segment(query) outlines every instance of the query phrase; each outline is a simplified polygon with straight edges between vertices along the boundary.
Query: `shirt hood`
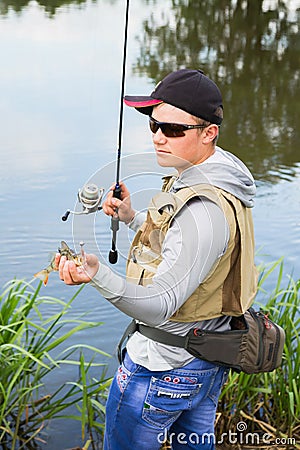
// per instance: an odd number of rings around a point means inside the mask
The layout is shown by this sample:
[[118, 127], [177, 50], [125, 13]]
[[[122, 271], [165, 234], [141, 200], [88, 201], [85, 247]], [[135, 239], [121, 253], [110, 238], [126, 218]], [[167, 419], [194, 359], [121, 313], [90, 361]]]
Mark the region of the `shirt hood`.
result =
[[228, 192], [236, 197], [247, 207], [253, 208], [256, 189], [255, 183], [251, 173], [244, 163], [237, 157], [231, 153], [216, 146], [216, 152], [201, 164], [190, 167], [181, 173], [172, 186], [172, 190], [176, 191], [184, 187], [203, 183], [212, 185]]

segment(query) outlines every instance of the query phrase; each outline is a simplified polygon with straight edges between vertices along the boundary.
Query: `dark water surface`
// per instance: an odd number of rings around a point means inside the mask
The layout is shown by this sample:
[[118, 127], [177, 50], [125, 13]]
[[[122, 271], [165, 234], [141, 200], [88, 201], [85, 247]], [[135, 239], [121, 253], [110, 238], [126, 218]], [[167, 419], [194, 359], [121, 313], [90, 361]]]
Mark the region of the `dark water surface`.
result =
[[[1, 209], [0, 260], [0, 286], [14, 277], [31, 280], [34, 273], [46, 266], [49, 252], [55, 251], [62, 238], [78, 247], [79, 240], [85, 240], [87, 251], [96, 250], [106, 261], [111, 242], [110, 221], [101, 212], [95, 216], [79, 217], [62, 222], [61, 217], [67, 208], [74, 208], [78, 188], [91, 179], [108, 190], [115, 178], [115, 156], [117, 145], [124, 16], [124, 1], [26, 1], [0, 0], [0, 205]], [[300, 143], [299, 132], [300, 100], [299, 77], [299, 0], [280, 2], [268, 0], [251, 2], [235, 0], [179, 1], [132, 0], [130, 8], [126, 93], [149, 94], [155, 84], [168, 72], [182, 67], [201, 68], [218, 83], [223, 93], [225, 118], [221, 130], [219, 145], [239, 156], [251, 169], [257, 181], [257, 196], [254, 214], [258, 263], [269, 263], [283, 256], [285, 260], [285, 282], [290, 272], [299, 279], [300, 209]], [[162, 169], [156, 165], [145, 117], [125, 108], [124, 117], [122, 176], [131, 190], [137, 207], [145, 208], [150, 197], [160, 186]], [[75, 317], [87, 311], [90, 318], [103, 321], [104, 326], [77, 334], [72, 343], [85, 342], [112, 353], [127, 319], [87, 285], [74, 304], [72, 312]], [[80, 445], [80, 431], [77, 424], [49, 424], [48, 449], [55, 450]], [[51, 274], [48, 286], [42, 290], [43, 294], [66, 299], [70, 298], [77, 288], [64, 286], [55, 274]], [[123, 274], [130, 235], [122, 226], [117, 238], [120, 256], [115, 270]], [[51, 380], [49, 388], [76, 377], [73, 366], [57, 372], [57, 378]], [[109, 360], [109, 374], [116, 368], [116, 358]], [[270, 292], [275, 280], [271, 278], [265, 285]]]

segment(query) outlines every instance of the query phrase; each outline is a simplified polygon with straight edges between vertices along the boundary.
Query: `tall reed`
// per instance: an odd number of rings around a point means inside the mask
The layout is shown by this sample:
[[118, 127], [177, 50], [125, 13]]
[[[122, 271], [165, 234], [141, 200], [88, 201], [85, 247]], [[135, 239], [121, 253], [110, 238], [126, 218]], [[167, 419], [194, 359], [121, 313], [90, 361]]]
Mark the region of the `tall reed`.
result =
[[[58, 299], [40, 296], [41, 283], [36, 287], [24, 281], [13, 280], [5, 285], [0, 296], [0, 442], [0, 448], [13, 450], [27, 448], [34, 448], [41, 439], [41, 432], [49, 419], [58, 417], [70, 407], [82, 401], [82, 390], [79, 386], [83, 379], [86, 383], [88, 371], [92, 363], [85, 365], [82, 358], [78, 361], [70, 359], [79, 346], [73, 346], [65, 348], [70, 339], [75, 333], [88, 328], [99, 326], [100, 322], [90, 322], [80, 319], [69, 319], [68, 315], [71, 305], [83, 288], [78, 289], [68, 302], [64, 302]], [[66, 383], [54, 392], [47, 392], [44, 380], [56, 369], [64, 363], [77, 364], [80, 368], [80, 375], [77, 384], [70, 384]], [[50, 317], [44, 318], [42, 312], [42, 306], [46, 303], [51, 303], [60, 308], [59, 312]], [[106, 388], [108, 381], [103, 379], [97, 387], [95, 380], [92, 386], [86, 386], [86, 393]], [[101, 350], [92, 349], [96, 352], [104, 354]], [[58, 354], [60, 348], [62, 353]]]
[[[283, 448], [278, 444], [283, 444], [285, 448], [300, 448], [300, 335], [300, 317], [299, 313], [300, 299], [300, 280], [294, 281], [290, 277], [287, 288], [281, 287], [283, 276], [283, 263], [281, 260], [262, 271], [259, 286], [260, 294], [267, 294], [263, 289], [263, 283], [277, 268], [279, 272], [276, 285], [273, 292], [266, 300], [255, 305], [262, 308], [265, 312], [269, 312], [269, 317], [277, 323], [285, 330], [286, 336], [283, 359], [281, 367], [270, 373], [265, 373], [250, 375], [243, 373], [230, 373], [228, 381], [224, 387], [219, 402], [216, 430], [216, 435], [221, 437], [223, 432], [228, 435], [228, 431], [237, 432], [237, 436], [241, 443], [245, 437], [255, 437], [256, 441], [263, 438], [276, 448]], [[235, 447], [231, 444], [230, 448], [241, 448], [240, 444]]]
[[[55, 356], [61, 346], [65, 347], [69, 339], [78, 331], [100, 325], [100, 323], [69, 319], [67, 314], [73, 302], [82, 288], [66, 303], [58, 299], [40, 297], [41, 282], [35, 289], [31, 284], [24, 281], [12, 281], [4, 287], [0, 298], [0, 446], [3, 450], [28, 449], [36, 449], [41, 439], [41, 432], [49, 419], [74, 419], [81, 424], [83, 449], [100, 449], [105, 417], [105, 401], [110, 379], [106, 379], [104, 370], [100, 379], [91, 378], [89, 370], [94, 364], [93, 360], [85, 361], [84, 347], [97, 353], [105, 353], [88, 345], [81, 345], [82, 350], [78, 361], [71, 358], [78, 346], [69, 346]], [[299, 448], [300, 428], [300, 396], [299, 392], [300, 378], [300, 319], [299, 315], [300, 297], [300, 280], [294, 282], [291, 278], [286, 288], [282, 288], [283, 272], [283, 262], [279, 261], [270, 267], [262, 269], [259, 286], [260, 296], [266, 296], [259, 305], [264, 311], [268, 311], [271, 318], [285, 329], [286, 337], [283, 362], [281, 367], [270, 373], [252, 375], [231, 373], [219, 400], [216, 428], [217, 443], [221, 436], [226, 435], [228, 440], [229, 432], [235, 433], [235, 443], [223, 441], [220, 448], [250, 448], [246, 444], [255, 442], [244, 442], [248, 435], [259, 439], [258, 448], [285, 448]], [[67, 381], [54, 392], [46, 392], [45, 378], [61, 365], [66, 364], [77, 364], [79, 373], [77, 381]], [[265, 292], [263, 286], [266, 279], [274, 272], [278, 268], [277, 282], [271, 295]], [[45, 319], [41, 311], [46, 301], [61, 307], [60, 312]], [[269, 447], [261, 439], [268, 436]], [[281, 447], [276, 439], [287, 445]], [[69, 407], [76, 410], [70, 414]]]

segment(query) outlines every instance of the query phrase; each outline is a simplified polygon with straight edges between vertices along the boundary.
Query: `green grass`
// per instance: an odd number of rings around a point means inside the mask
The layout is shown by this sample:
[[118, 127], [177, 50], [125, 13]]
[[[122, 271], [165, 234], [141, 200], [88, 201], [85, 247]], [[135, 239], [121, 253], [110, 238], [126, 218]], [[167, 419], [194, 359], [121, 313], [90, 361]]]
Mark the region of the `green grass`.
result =
[[[89, 370], [94, 362], [84, 363], [84, 347], [94, 351], [94, 354], [103, 352], [89, 346], [81, 346], [82, 350], [78, 361], [71, 358], [80, 346], [67, 346], [70, 339], [76, 333], [82, 330], [102, 325], [98, 322], [90, 322], [80, 319], [69, 319], [70, 306], [83, 288], [78, 289], [68, 302], [40, 295], [41, 282], [36, 287], [24, 281], [13, 280], [5, 285], [0, 297], [0, 445], [2, 449], [32, 449], [41, 439], [41, 433], [49, 420], [58, 417], [80, 420], [82, 424], [82, 438], [84, 442], [86, 429], [91, 435], [93, 429], [103, 427], [104, 414], [99, 397], [104, 395], [110, 380], [89, 380]], [[68, 380], [54, 392], [48, 392], [44, 381], [64, 364], [73, 364], [79, 367], [78, 381], [74, 383]], [[50, 317], [44, 318], [42, 312], [48, 304], [55, 305], [54, 309], [59, 311]], [[78, 416], [68, 415], [68, 410], [75, 405], [81, 410]], [[95, 417], [99, 417], [100, 423], [96, 422]], [[84, 448], [89, 447], [89, 440]]]
[[[238, 422], [244, 422], [247, 428], [244, 432], [244, 438], [247, 433], [255, 433], [262, 438], [263, 434], [268, 434], [269, 443], [282, 442], [287, 444], [284, 448], [300, 448], [300, 317], [299, 313], [300, 301], [299, 291], [300, 287], [300, 280], [294, 281], [290, 278], [287, 287], [282, 288], [283, 270], [283, 264], [281, 260], [262, 271], [259, 285], [260, 295], [266, 296], [266, 301], [255, 305], [269, 312], [269, 316], [285, 330], [286, 336], [282, 366], [272, 372], [250, 375], [243, 373], [230, 373], [228, 381], [224, 387], [219, 402], [216, 431], [218, 437], [231, 430], [235, 433]], [[266, 279], [275, 269], [278, 270], [277, 282], [273, 292], [268, 295], [263, 288], [263, 284]], [[278, 443], [275, 448], [282, 448]]]
[[[76, 420], [81, 428], [81, 443], [73, 442], [77, 449], [100, 449], [105, 419], [105, 404], [107, 393], [111, 380], [106, 378], [104, 366], [99, 380], [91, 377], [91, 367], [97, 364], [93, 361], [99, 353], [103, 355], [102, 351], [85, 344], [73, 346], [68, 344], [75, 333], [88, 328], [100, 326], [100, 322], [89, 322], [81, 318], [69, 319], [72, 304], [83, 288], [79, 288], [67, 303], [58, 299], [40, 296], [41, 283], [34, 287], [31, 283], [14, 280], [4, 286], [0, 296], [0, 450], [36, 449], [45, 436], [44, 429], [47, 422], [53, 419], [60, 420], [63, 428], [66, 420]], [[243, 422], [247, 428], [235, 436], [237, 443], [228, 447], [234, 449], [251, 448], [244, 445], [248, 433], [256, 434], [260, 439], [267, 434], [271, 446], [260, 445], [256, 448], [270, 448], [277, 437], [290, 444], [281, 446], [277, 443], [273, 448], [300, 449], [300, 317], [299, 313], [300, 299], [299, 295], [300, 280], [296, 281], [290, 278], [286, 287], [282, 287], [283, 281], [283, 264], [281, 260], [270, 266], [260, 269], [259, 298], [262, 298], [260, 307], [269, 312], [270, 318], [283, 327], [286, 333], [286, 340], [282, 365], [273, 372], [253, 375], [230, 373], [228, 381], [224, 387], [219, 401], [216, 425], [216, 440], [224, 433], [237, 432], [237, 424]], [[47, 376], [55, 377], [55, 370], [59, 370], [65, 364], [74, 365], [75, 371], [78, 375], [76, 380], [67, 380], [53, 392], [47, 391]], [[277, 280], [273, 292], [269, 293], [264, 291], [264, 284], [267, 278], [277, 272]], [[58, 312], [47, 318], [42, 311], [49, 310], [48, 303]], [[92, 351], [94, 356], [86, 361], [85, 350]], [[226, 438], [221, 447], [226, 449]]]

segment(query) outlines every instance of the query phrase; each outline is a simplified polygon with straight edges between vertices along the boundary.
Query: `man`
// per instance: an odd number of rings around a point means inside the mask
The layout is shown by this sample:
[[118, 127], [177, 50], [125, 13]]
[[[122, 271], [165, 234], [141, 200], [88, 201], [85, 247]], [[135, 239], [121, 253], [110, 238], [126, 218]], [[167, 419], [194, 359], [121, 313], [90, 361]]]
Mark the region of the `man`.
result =
[[68, 285], [89, 282], [117, 308], [147, 327], [137, 326], [128, 341], [124, 358], [113, 381], [107, 403], [107, 414], [104, 450], [158, 449], [168, 435], [173, 449], [215, 449], [214, 422], [219, 393], [228, 371], [215, 363], [195, 358], [184, 348], [161, 341], [158, 332], [164, 331], [176, 336], [185, 336], [192, 327], [223, 332], [230, 329], [230, 316], [242, 314], [252, 303], [256, 290], [256, 274], [254, 264], [254, 243], [251, 210], [255, 188], [251, 174], [239, 159], [216, 146], [223, 110], [221, 93], [215, 83], [198, 70], [183, 69], [172, 73], [162, 80], [149, 97], [125, 97], [126, 104], [149, 116], [149, 122], [158, 163], [162, 166], [175, 168], [177, 174], [165, 178], [162, 192], [152, 199], [147, 215], [136, 213], [131, 204], [130, 195], [125, 185], [121, 183], [121, 199], [114, 198], [111, 193], [103, 205], [104, 212], [109, 215], [118, 214], [120, 219], [137, 232], [129, 253], [126, 280], [112, 272], [110, 268], [100, 263], [95, 255], [87, 255], [85, 268], [78, 268], [71, 262], [57, 256], [60, 276]]

